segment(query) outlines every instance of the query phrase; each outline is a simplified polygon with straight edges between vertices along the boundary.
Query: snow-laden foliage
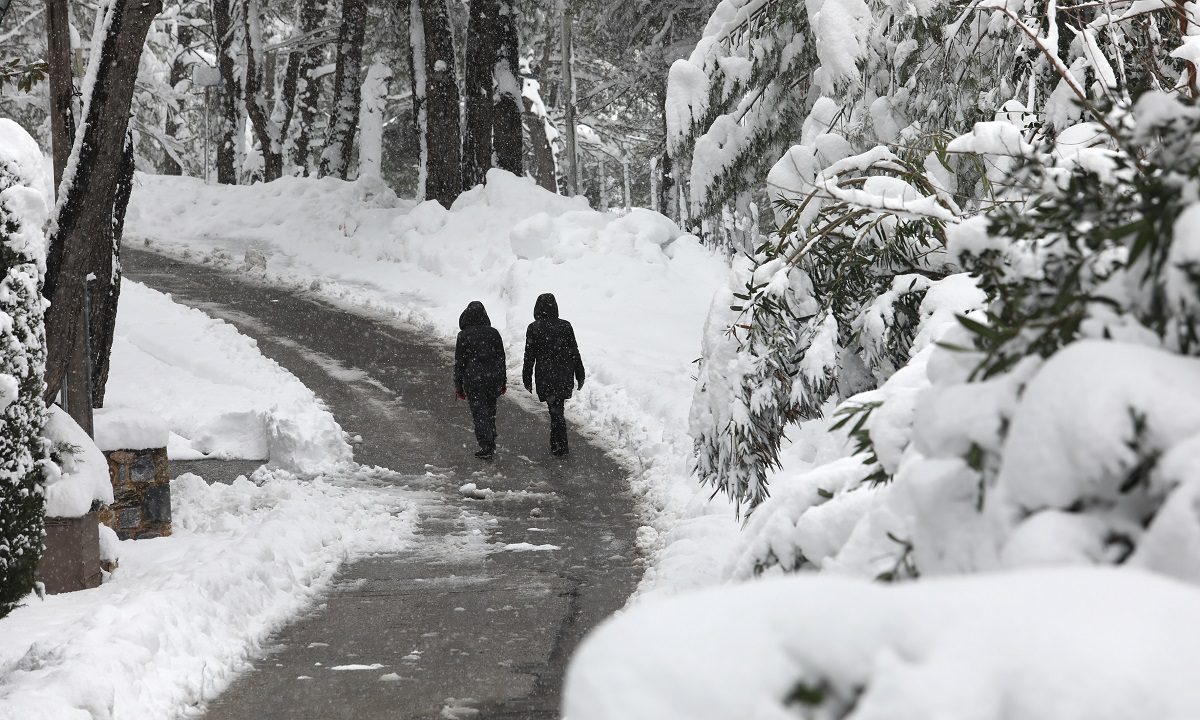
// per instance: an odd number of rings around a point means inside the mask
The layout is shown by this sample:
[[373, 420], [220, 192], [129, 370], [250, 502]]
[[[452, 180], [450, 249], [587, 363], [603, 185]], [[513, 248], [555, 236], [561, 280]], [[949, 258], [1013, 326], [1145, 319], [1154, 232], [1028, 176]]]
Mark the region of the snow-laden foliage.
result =
[[[889, 580], [1045, 563], [1126, 563], [1200, 581], [1200, 520], [1195, 511], [1199, 419], [1191, 407], [1200, 402], [1200, 244], [1200, 113], [1191, 97], [1192, 66], [1170, 57], [1171, 18], [1137, 7], [1111, 19], [1098, 5], [1065, 20], [1049, 8], [974, 7], [1015, 29], [1010, 52], [1029, 68], [1026, 82], [972, 128], [865, 148], [839, 117], [846, 106], [827, 96], [815, 102], [798, 141], [771, 173], [794, 183], [777, 205], [781, 229], [735, 264], [726, 294], [714, 301], [692, 417], [700, 478], [753, 511], [726, 574], [739, 577], [772, 570], [824, 569]], [[1185, 41], [1173, 56], [1189, 58]]]
[[[992, 116], [1010, 101], [1038, 111], [1050, 134], [1077, 122], [1083, 115], [1074, 90], [1082, 89], [1091, 99], [1111, 103], [1152, 88], [1170, 87], [1186, 63], [1167, 54], [1180, 40], [1178, 17], [1166, 5], [1087, 3], [1059, 12], [1057, 0], [1017, 3], [869, 0], [794, 3], [771, 0], [724, 0], [711, 17], [703, 37], [688, 60], [677, 61], [670, 70], [667, 113], [669, 150], [682, 167], [694, 225], [712, 241], [738, 248], [754, 247], [753, 233], [737, 223], [737, 217], [756, 212], [751, 202], [803, 195], [802, 186], [831, 160], [820, 136], [831, 132], [859, 153], [879, 143], [931, 151], [940, 137], [956, 134]], [[960, 189], [971, 195], [973, 176], [966, 174]]]
[[0, 118], [0, 272], [0, 410], [0, 616], [6, 615], [31, 588], [42, 549], [44, 504], [42, 480], [49, 451], [42, 435], [47, 411], [42, 398], [45, 355], [43, 320], [44, 303], [39, 288], [46, 268], [43, 229], [47, 214], [45, 199], [37, 188], [42, 186], [41, 154], [36, 142], [13, 121]]

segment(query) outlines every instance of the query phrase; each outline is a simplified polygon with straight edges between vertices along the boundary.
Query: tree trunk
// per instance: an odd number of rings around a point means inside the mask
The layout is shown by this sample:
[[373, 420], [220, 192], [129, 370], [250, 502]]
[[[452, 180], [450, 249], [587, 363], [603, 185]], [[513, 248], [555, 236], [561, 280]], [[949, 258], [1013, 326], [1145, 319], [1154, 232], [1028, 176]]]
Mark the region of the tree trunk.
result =
[[412, 119], [419, 148], [417, 197], [426, 197], [426, 182], [428, 166], [426, 99], [426, 70], [424, 34], [420, 0], [410, 0], [410, 18], [409, 53], [410, 77], [412, 89]]
[[[184, 60], [192, 51], [193, 28], [190, 24], [190, 17], [181, 9], [181, 14], [176, 20], [176, 37], [179, 48], [170, 68], [168, 81], [174, 92], [183, 81], [188, 80], [189, 64]], [[165, 136], [173, 140], [178, 140], [178, 135], [184, 127], [178, 120], [183, 108], [182, 96], [178, 94], [173, 99], [174, 104], [167, 108], [164, 127]], [[163, 175], [184, 175], [184, 169], [173, 152], [168, 151], [163, 163]]]
[[92, 400], [94, 409], [103, 407], [106, 385], [109, 375], [111, 352], [115, 334], [115, 329], [122, 274], [120, 256], [125, 218], [132, 191], [135, 166], [135, 153], [132, 133], [128, 132], [115, 194], [112, 215], [111, 253], [107, 258], [97, 257], [101, 265], [90, 271], [96, 278], [87, 284], [90, 302], [90, 356]]
[[459, 94], [456, 75], [453, 38], [445, 0], [420, 0], [423, 34], [425, 43], [426, 117], [425, 137], [428, 156], [427, 161], [426, 198], [436, 200], [448, 209], [463, 189], [460, 162], [460, 145]]
[[262, 33], [261, 22], [261, 5], [255, 0], [243, 0], [241, 4], [243, 29], [245, 34], [245, 71], [244, 102], [255, 137], [259, 144], [263, 162], [263, 179], [269, 182], [282, 176], [282, 158], [279, 152], [277, 131], [268, 114], [263, 88], [264, 80], [261, 46]]
[[86, 110], [72, 151], [73, 163], [64, 177], [63, 188], [49, 240], [44, 295], [52, 301], [46, 315], [48, 354], [45, 397], [53, 399], [61, 386], [74, 339], [78, 336], [87, 273], [112, 251], [113, 212], [125, 154], [131, 102], [141, 54], [151, 24], [162, 7], [161, 0], [110, 0], [103, 11], [111, 14], [106, 34], [96, 42], [90, 84], [84, 88]]
[[575, 102], [573, 72], [573, 18], [569, 0], [560, 0], [562, 16], [561, 44], [562, 66], [562, 86], [558, 97], [564, 110], [566, 169], [567, 195], [577, 195], [580, 189], [579, 180], [578, 158], [576, 144]]
[[320, 169], [320, 176], [330, 175], [343, 179], [348, 177], [361, 98], [361, 66], [367, 11], [365, 0], [343, 0], [333, 91], [334, 106], [330, 118], [326, 145], [323, 152]]
[[465, 69], [465, 113], [462, 143], [462, 177], [463, 189], [469, 189], [485, 181], [487, 171], [492, 167], [493, 139], [493, 105], [494, 85], [493, 70], [496, 60], [499, 0], [470, 0]]
[[[304, 51], [298, 72], [297, 105], [296, 111], [298, 126], [292, 149], [292, 163], [304, 177], [309, 175], [314, 167], [312, 152], [313, 129], [317, 119], [321, 87], [320, 79], [313, 76], [324, 61], [324, 51], [322, 46], [315, 44]], [[307, 35], [314, 32], [320, 27], [328, 11], [328, 5], [322, 0], [304, 0], [301, 10], [301, 33]]]
[[359, 177], [380, 177], [382, 166], [384, 118], [386, 109], [388, 90], [392, 75], [390, 70], [382, 58], [377, 57], [369, 67], [363, 84], [359, 125]]
[[57, 192], [62, 180], [74, 140], [74, 126], [71, 104], [73, 88], [70, 40], [69, 13], [67, 0], [47, 0], [46, 17], [49, 89], [50, 101], [49, 116], [51, 132], [51, 148], [53, 159], [54, 185]]
[[509, 0], [501, 2], [497, 24], [497, 50], [494, 72], [496, 91], [496, 102], [493, 112], [493, 133], [497, 167], [517, 175], [524, 175], [522, 119], [523, 107], [519, 57], [519, 42], [515, 4]]
[[547, 120], [537, 112], [533, 99], [524, 98], [525, 113], [524, 120], [527, 132], [530, 139], [529, 162], [530, 173], [539, 186], [556, 193], [558, 192], [557, 179], [557, 169], [553, 151], [546, 128]]
[[212, 0], [212, 17], [217, 46], [217, 67], [223, 84], [219, 89], [218, 136], [216, 155], [217, 182], [221, 184], [237, 184], [237, 151], [239, 116], [237, 101], [239, 93], [239, 84], [236, 74], [233, 51], [234, 33], [230, 7], [233, 0]]

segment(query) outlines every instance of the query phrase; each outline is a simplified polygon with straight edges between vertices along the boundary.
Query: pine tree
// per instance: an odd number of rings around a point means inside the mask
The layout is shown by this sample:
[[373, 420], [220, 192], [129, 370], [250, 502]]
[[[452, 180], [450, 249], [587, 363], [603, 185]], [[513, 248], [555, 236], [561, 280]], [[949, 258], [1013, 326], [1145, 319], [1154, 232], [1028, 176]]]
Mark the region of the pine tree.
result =
[[492, 167], [493, 143], [493, 98], [494, 90], [493, 67], [496, 63], [498, 42], [500, 0], [471, 0], [465, 66], [464, 116], [462, 148], [462, 181], [465, 190], [484, 182], [487, 171]]
[[523, 175], [523, 135], [522, 116], [524, 108], [522, 97], [522, 81], [519, 70], [518, 21], [516, 3], [509, 0], [504, 0], [499, 4], [496, 34], [497, 45], [494, 64], [495, 104], [492, 114], [492, 129], [497, 167], [517, 175]]
[[44, 499], [40, 486], [49, 452], [41, 433], [47, 416], [43, 399], [45, 356], [42, 297], [39, 288], [45, 267], [41, 228], [46, 214], [45, 199], [30, 187], [35, 168], [20, 167], [15, 148], [5, 144], [15, 140], [33, 150], [22, 155], [40, 156], [36, 143], [11, 120], [0, 121], [0, 190], [0, 311], [7, 320], [0, 332], [0, 452], [0, 617], [6, 616], [33, 587], [34, 575], [42, 550]]
[[445, 0], [419, 0], [423, 46], [425, 90], [424, 111], [425, 125], [421, 128], [425, 149], [425, 197], [439, 202], [449, 209], [462, 190], [458, 81], [455, 72], [455, 54], [449, 16]]
[[333, 86], [333, 107], [330, 115], [328, 135], [321, 162], [320, 174], [347, 179], [353, 154], [354, 138], [357, 128], [361, 98], [362, 53], [367, 15], [366, 0], [343, 0], [341, 24], [338, 40], [338, 53]]

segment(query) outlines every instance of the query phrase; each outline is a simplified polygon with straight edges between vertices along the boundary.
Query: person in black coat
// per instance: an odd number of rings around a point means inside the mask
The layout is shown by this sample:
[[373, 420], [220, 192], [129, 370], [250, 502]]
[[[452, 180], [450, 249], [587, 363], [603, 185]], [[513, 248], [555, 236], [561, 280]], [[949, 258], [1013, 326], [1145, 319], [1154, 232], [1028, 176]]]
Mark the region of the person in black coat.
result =
[[492, 325], [482, 302], [472, 300], [459, 318], [460, 331], [457, 338], [454, 368], [454, 385], [457, 398], [468, 400], [479, 448], [474, 456], [489, 460], [495, 451], [497, 399], [506, 392], [506, 364], [504, 347], [500, 334]]
[[527, 391], [533, 392], [535, 381], [538, 398], [547, 404], [551, 422], [550, 448], [554, 455], [565, 455], [569, 452], [564, 410], [565, 400], [571, 397], [576, 386], [581, 389], [584, 383], [585, 373], [572, 325], [567, 321], [559, 318], [559, 310], [555, 297], [549, 293], [538, 296], [534, 309], [534, 322], [528, 326], [523, 368], [523, 383]]

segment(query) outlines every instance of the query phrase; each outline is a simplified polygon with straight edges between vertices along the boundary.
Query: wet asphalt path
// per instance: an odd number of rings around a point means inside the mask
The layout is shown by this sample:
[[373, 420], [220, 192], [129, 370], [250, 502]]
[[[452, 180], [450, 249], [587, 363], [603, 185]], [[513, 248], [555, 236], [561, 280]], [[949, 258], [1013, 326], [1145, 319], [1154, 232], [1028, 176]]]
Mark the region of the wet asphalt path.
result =
[[[229, 322], [258, 341], [260, 349], [298, 377], [327, 403], [345, 430], [363, 439], [355, 447], [358, 462], [397, 470], [421, 501], [419, 537], [411, 551], [359, 560], [342, 568], [329, 595], [276, 636], [263, 656], [206, 709], [207, 720], [371, 720], [379, 718], [556, 719], [565, 662], [585, 632], [623, 605], [641, 575], [635, 540], [638, 521], [623, 471], [611, 458], [573, 432], [571, 457], [560, 459], [548, 455], [548, 418], [502, 397], [498, 457], [489, 465], [475, 459], [468, 408], [453, 398], [450, 353], [416, 333], [370, 317], [335, 308], [305, 294], [275, 289], [232, 274], [129, 248], [122, 255], [126, 275]], [[468, 481], [495, 491], [488, 500], [462, 498], [458, 487]], [[556, 545], [558, 550], [518, 551], [505, 544]], [[373, 668], [368, 670], [332, 670], [347, 665]]]

